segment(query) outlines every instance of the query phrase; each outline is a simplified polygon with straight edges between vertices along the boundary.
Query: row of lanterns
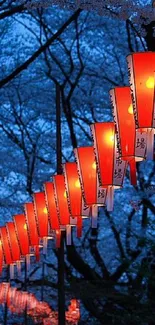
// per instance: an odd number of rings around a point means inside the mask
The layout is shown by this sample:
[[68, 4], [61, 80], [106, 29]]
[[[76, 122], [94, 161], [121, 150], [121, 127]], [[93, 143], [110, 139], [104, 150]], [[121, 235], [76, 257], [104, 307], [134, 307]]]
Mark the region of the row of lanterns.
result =
[[97, 225], [98, 206], [106, 206], [108, 211], [113, 211], [113, 199], [114, 189], [123, 187], [123, 181], [128, 164], [130, 168], [130, 178], [132, 186], [137, 184], [136, 175], [136, 162], [148, 159], [153, 159], [154, 145], [155, 111], [155, 99], [154, 101], [155, 87], [154, 77], [155, 69], [155, 52], [142, 52], [129, 55], [127, 59], [130, 82], [130, 87], [117, 87], [111, 90], [110, 93], [114, 122], [103, 122], [95, 123], [90, 126], [93, 140], [93, 146], [74, 148], [75, 162], [68, 162], [63, 165], [63, 175], [53, 175], [52, 180], [44, 183], [44, 191], [38, 193], [34, 193], [32, 203], [26, 203], [24, 206], [24, 213], [13, 216], [13, 222], [7, 222], [5, 226], [0, 228], [0, 271], [5, 264], [10, 265], [10, 274], [13, 278], [13, 270], [15, 264], [20, 274], [20, 263], [26, 258], [29, 267], [30, 256], [34, 254], [39, 261], [39, 248], [43, 245], [43, 253], [46, 254], [48, 239], [55, 238], [56, 242], [56, 247], [60, 247], [61, 232], [66, 230], [66, 241], [67, 245], [71, 245], [71, 230], [73, 226], [77, 229], [77, 237], [81, 237], [82, 233], [82, 224], [84, 218], [91, 218], [92, 227], [96, 229]]
[[[18, 288], [12, 287], [11, 288], [10, 283], [4, 282], [0, 284], [0, 304], [7, 304], [7, 306], [12, 313], [15, 313], [19, 315], [24, 313], [24, 312], [26, 308], [27, 314], [28, 316], [32, 317], [35, 323], [40, 324], [53, 325], [57, 325], [58, 323], [58, 313], [51, 310], [50, 306], [46, 303], [41, 301], [38, 301], [34, 295], [25, 291], [20, 291], [16, 289]], [[70, 324], [74, 325], [78, 324], [78, 322], [80, 318], [80, 314], [79, 303], [76, 299], [72, 299], [65, 314], [67, 323]]]

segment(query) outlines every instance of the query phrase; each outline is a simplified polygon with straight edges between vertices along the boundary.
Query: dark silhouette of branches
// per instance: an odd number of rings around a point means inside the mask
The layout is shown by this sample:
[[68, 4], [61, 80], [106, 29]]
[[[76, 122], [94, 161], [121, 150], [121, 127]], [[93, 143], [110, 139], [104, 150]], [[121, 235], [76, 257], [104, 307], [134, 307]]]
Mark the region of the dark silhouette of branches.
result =
[[18, 67], [9, 75], [0, 81], [0, 87], [2, 87], [19, 75], [23, 70], [27, 69], [29, 65], [37, 59], [40, 55], [41, 54], [56, 40], [58, 36], [60, 36], [63, 31], [72, 23], [77, 16], [79, 16], [81, 9], [78, 9], [62, 26], [55, 34], [48, 39], [44, 45], [40, 46], [40, 48], [36, 51], [35, 51], [33, 55], [22, 64]]

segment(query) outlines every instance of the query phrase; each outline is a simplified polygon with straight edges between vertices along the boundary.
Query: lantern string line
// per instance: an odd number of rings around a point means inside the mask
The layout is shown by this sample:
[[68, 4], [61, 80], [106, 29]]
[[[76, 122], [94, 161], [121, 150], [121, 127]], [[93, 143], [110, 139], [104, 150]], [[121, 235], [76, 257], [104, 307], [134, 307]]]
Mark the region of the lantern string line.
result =
[[93, 206], [92, 204], [92, 211], [91, 226], [93, 228], [97, 228], [97, 224], [98, 212], [98, 206], [94, 204]]

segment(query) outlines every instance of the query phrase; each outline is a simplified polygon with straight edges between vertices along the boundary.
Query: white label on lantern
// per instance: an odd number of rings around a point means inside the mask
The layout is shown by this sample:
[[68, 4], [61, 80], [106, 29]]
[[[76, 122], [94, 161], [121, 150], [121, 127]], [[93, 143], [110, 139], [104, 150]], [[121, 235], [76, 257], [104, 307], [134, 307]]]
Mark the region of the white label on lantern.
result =
[[72, 226], [68, 225], [66, 227], [66, 241], [67, 245], [71, 245], [71, 227]]
[[60, 225], [61, 223], [60, 212], [59, 207], [57, 193], [57, 188], [56, 184], [55, 177], [53, 177], [54, 192], [54, 197], [56, 206], [57, 214], [59, 221]]
[[112, 112], [115, 125], [115, 128], [116, 132], [115, 132], [117, 139], [117, 144], [119, 155], [120, 157], [122, 152], [121, 151], [120, 138], [119, 134], [118, 121], [118, 116], [116, 107], [116, 103], [115, 90], [113, 89], [111, 89], [109, 93], [110, 93], [110, 97], [112, 108]]
[[97, 145], [96, 140], [95, 131], [94, 127], [95, 128], [93, 124], [89, 126], [91, 127], [90, 128], [93, 141], [94, 145], [94, 151], [96, 163], [98, 177], [99, 179], [99, 185], [102, 186], [101, 173], [100, 174], [99, 161], [98, 156]]
[[90, 217], [90, 207], [86, 205], [82, 197], [82, 216], [85, 217]]
[[55, 231], [50, 228], [50, 224], [48, 222], [48, 237], [50, 237], [54, 238], [55, 234]]
[[70, 218], [70, 225], [75, 226], [73, 225], [77, 225], [77, 217], [72, 218], [71, 216]]
[[133, 64], [132, 55], [128, 55], [130, 56], [127, 56], [128, 72], [130, 86], [132, 101], [134, 115], [136, 128], [139, 128], [138, 119], [138, 117], [136, 107], [136, 101], [135, 86], [134, 73]]
[[142, 133], [138, 131], [136, 131], [136, 136], [135, 151], [135, 156], [145, 158], [146, 156], [147, 140], [147, 133], [145, 132]]
[[85, 204], [86, 204], [86, 200], [84, 187], [83, 180], [81, 172], [80, 164], [78, 156], [78, 152], [76, 148], [74, 150], [75, 159], [77, 166], [77, 170], [79, 178], [81, 188], [82, 194]]
[[117, 147], [117, 142], [115, 139], [115, 153], [114, 162], [113, 179], [113, 185], [116, 186], [121, 186], [123, 182], [124, 177], [127, 164], [128, 163], [124, 161], [119, 158], [119, 153]]
[[60, 230], [66, 230], [66, 226], [64, 225], [60, 225]]
[[62, 166], [64, 178], [65, 187], [66, 195], [67, 202], [68, 206], [69, 213], [71, 216], [72, 213], [70, 201], [69, 192], [69, 188], [67, 179], [66, 168], [64, 163]]
[[107, 191], [106, 188], [100, 188], [99, 185], [98, 174], [97, 176], [97, 204], [101, 204], [103, 205], [105, 204]]

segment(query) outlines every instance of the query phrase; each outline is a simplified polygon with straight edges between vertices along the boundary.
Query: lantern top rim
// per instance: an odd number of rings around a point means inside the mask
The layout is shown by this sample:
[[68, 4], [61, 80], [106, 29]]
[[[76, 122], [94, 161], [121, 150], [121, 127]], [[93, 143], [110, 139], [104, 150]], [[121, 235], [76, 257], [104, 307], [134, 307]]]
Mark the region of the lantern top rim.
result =
[[152, 53], [153, 54], [154, 53], [155, 55], [155, 52], [153, 51], [141, 51], [137, 52], [132, 52], [127, 55], [126, 54], [126, 58], [133, 55], [144, 54], [148, 55], [146, 54], [148, 53]]
[[114, 125], [114, 121], [101, 121], [103, 122], [98, 122], [92, 123], [91, 122], [90, 127], [95, 125], [98, 124], [104, 124], [111, 125], [109, 124]]
[[[45, 192], [43, 191], [37, 191], [39, 192], [34, 192], [32, 195], [43, 193]], [[31, 203], [33, 202], [28, 202]]]
[[[23, 204], [25, 205], [24, 206], [31, 204], [33, 204], [33, 202], [27, 202]], [[35, 193], [34, 192], [34, 194], [35, 194]]]
[[[74, 148], [74, 150], [82, 148], [93, 148], [93, 144], [91, 147], [91, 145], [89, 146], [81, 146]], [[98, 123], [97, 121], [96, 123]], [[94, 122], [94, 124], [95, 124], [95, 123]]]
[[13, 218], [17, 216], [25, 216], [24, 213], [21, 213], [13, 215]]
[[69, 164], [71, 165], [72, 164], [76, 164], [75, 160], [74, 162], [66, 161], [68, 162], [62, 163], [62, 166], [66, 166], [64, 165]]
[[129, 85], [127, 86], [118, 86], [111, 88], [110, 88], [109, 92], [112, 90], [119, 89], [123, 89], [121, 88], [125, 89], [123, 88], [129, 88], [130, 90], [130, 86]]

